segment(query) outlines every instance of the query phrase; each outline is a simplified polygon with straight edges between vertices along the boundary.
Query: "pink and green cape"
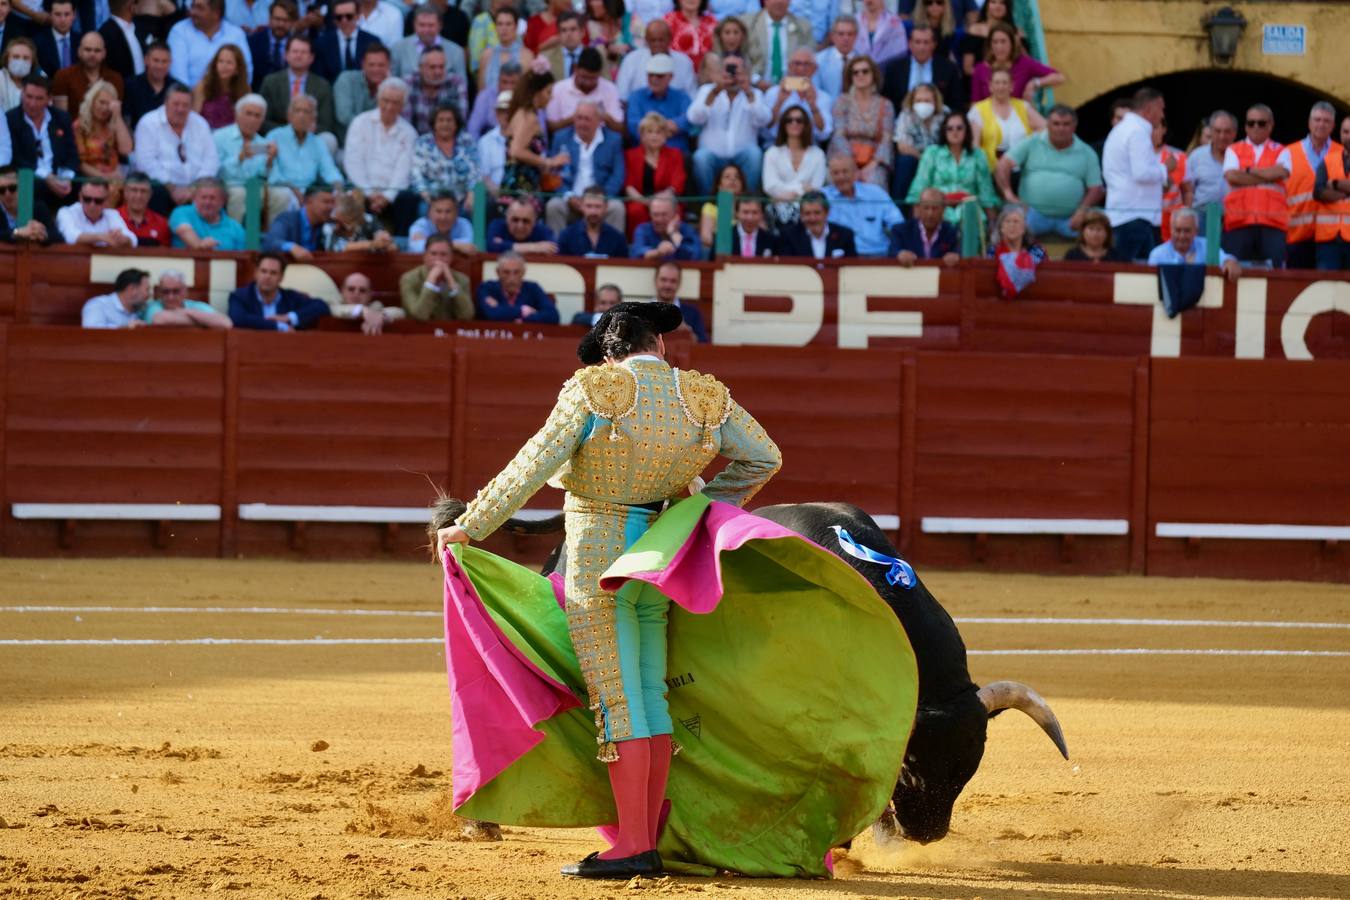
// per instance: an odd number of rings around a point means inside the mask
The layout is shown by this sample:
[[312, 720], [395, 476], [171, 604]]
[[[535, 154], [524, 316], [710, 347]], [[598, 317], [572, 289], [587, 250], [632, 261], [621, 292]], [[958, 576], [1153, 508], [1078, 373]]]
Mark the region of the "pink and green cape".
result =
[[[670, 871], [699, 873], [727, 870], [755, 876], [827, 876], [827, 851], [861, 832], [884, 810], [898, 775], [916, 709], [918, 678], [913, 652], [895, 615], [860, 575], [834, 554], [777, 524], [699, 495], [675, 504], [606, 572], [601, 585], [612, 591], [634, 582], [671, 598], [667, 684], [676, 740], [685, 748], [673, 761], [668, 790], [671, 808], [658, 848]], [[452, 703], [454, 804], [458, 814], [505, 824], [542, 827], [604, 826], [616, 820], [605, 765], [596, 760], [595, 728], [561, 604], [561, 583], [474, 547], [444, 554], [446, 646]]]

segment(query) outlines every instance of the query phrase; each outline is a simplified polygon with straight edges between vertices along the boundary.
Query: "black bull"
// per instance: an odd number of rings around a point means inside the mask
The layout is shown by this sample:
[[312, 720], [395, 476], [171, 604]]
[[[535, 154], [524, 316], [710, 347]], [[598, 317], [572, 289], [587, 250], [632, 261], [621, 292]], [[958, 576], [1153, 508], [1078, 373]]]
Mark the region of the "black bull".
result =
[[[840, 503], [803, 503], [761, 507], [754, 512], [795, 532], [836, 553], [864, 577], [896, 614], [912, 645], [920, 674], [917, 716], [893, 794], [894, 815], [889, 810], [874, 827], [874, 835], [882, 842], [899, 835], [925, 844], [946, 837], [956, 798], [977, 770], [983, 754], [988, 721], [1006, 709], [1020, 709], [1036, 721], [1067, 760], [1068, 753], [1059, 722], [1047, 703], [1027, 685], [1002, 680], [980, 688], [970, 679], [965, 645], [952, 618], [921, 582], [909, 590], [887, 583], [885, 566], [855, 559], [842, 551], [832, 525], [842, 526], [859, 543], [890, 556], [899, 555], [873, 519], [858, 507]], [[543, 522], [510, 522], [507, 527], [518, 533], [546, 533], [562, 530], [563, 516]], [[545, 564], [544, 573], [566, 570], [565, 548], [560, 544]], [[439, 512], [435, 518], [446, 524], [455, 517]]]

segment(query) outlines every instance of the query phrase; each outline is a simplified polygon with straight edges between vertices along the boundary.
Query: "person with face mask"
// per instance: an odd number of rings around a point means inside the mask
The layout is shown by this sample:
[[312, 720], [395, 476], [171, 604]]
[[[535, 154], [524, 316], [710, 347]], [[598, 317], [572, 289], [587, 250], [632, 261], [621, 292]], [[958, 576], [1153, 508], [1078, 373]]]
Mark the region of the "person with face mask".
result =
[[36, 57], [36, 47], [28, 38], [17, 38], [5, 46], [3, 54], [0, 54], [0, 63], [3, 67], [3, 73], [0, 73], [0, 106], [6, 112], [19, 105], [22, 92], [22, 81], [33, 71]]
[[895, 167], [892, 180], [892, 194], [897, 197], [905, 197], [917, 171], [920, 158], [928, 147], [942, 143], [942, 121], [950, 110], [938, 88], [929, 82], [916, 85], [904, 96], [898, 109], [893, 136], [895, 147]]

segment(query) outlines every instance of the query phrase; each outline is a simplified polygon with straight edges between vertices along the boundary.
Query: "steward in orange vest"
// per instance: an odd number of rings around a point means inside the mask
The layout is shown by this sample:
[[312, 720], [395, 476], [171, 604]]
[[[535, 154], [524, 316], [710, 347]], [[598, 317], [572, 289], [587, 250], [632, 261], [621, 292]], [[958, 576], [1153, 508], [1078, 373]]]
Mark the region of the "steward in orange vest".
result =
[[1313, 105], [1309, 114], [1307, 135], [1302, 141], [1286, 146], [1287, 162], [1290, 174], [1286, 184], [1289, 218], [1286, 261], [1288, 268], [1312, 269], [1315, 264], [1315, 229], [1316, 219], [1322, 205], [1315, 197], [1315, 184], [1318, 168], [1329, 153], [1339, 153], [1342, 147], [1331, 139], [1336, 124], [1336, 111], [1328, 102], [1318, 102]]
[[1224, 224], [1223, 249], [1243, 261], [1269, 260], [1277, 269], [1284, 266], [1289, 214], [1285, 186], [1289, 173], [1287, 166], [1280, 161], [1285, 147], [1269, 138], [1273, 122], [1273, 113], [1262, 104], [1248, 109], [1246, 121], [1247, 139], [1230, 145], [1225, 162], [1225, 178], [1233, 188], [1224, 200]]
[[[1319, 270], [1350, 270], [1350, 159], [1350, 152], [1341, 145], [1335, 143], [1316, 172], [1315, 192], [1319, 205], [1315, 223], [1316, 265]], [[1343, 137], [1347, 130], [1343, 125], [1342, 131]]]

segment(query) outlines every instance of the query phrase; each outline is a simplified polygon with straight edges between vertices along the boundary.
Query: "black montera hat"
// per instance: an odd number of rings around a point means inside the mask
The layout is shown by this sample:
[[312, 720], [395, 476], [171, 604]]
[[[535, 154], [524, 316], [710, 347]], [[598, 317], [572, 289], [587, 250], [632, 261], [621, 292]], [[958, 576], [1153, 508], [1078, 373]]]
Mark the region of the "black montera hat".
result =
[[614, 314], [626, 314], [638, 316], [646, 320], [657, 335], [671, 332], [683, 325], [683, 317], [679, 308], [672, 304], [659, 301], [637, 302], [624, 300], [605, 312], [582, 339], [578, 347], [577, 354], [581, 362], [586, 365], [597, 365], [605, 359], [601, 339]]

